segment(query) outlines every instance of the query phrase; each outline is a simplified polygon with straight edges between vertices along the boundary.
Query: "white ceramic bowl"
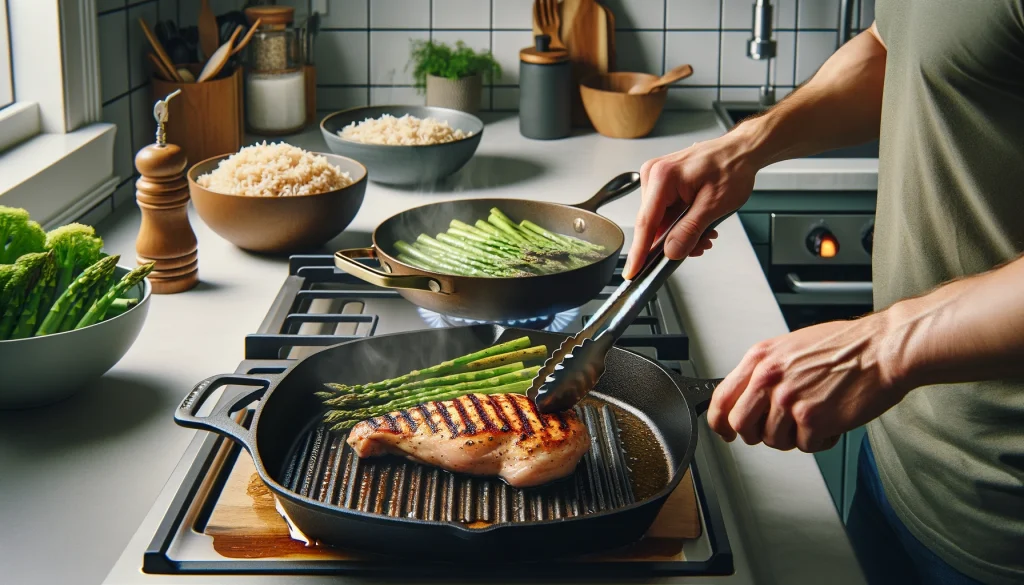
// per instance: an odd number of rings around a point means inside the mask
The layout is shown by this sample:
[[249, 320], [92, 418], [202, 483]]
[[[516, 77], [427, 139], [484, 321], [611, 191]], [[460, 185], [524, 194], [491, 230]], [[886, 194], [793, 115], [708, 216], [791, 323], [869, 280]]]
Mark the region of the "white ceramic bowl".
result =
[[[81, 329], [38, 337], [0, 341], [0, 409], [21, 409], [48, 405], [64, 399], [96, 381], [120, 360], [135, 341], [146, 319], [151, 292], [151, 284], [146, 279], [124, 293], [123, 298], [139, 298], [138, 304], [121, 314]], [[118, 265], [115, 270], [115, 279], [119, 279], [133, 269]]]

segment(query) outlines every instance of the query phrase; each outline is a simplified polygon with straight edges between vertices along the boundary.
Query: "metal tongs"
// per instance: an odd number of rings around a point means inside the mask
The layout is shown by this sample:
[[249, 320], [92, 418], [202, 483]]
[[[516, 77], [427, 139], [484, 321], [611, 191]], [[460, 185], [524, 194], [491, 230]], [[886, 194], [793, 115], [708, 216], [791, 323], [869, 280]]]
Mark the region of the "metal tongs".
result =
[[[651, 249], [644, 265], [633, 280], [624, 281], [602, 305], [581, 331], [564, 341], [546, 361], [534, 379], [527, 393], [541, 413], [555, 413], [572, 408], [594, 388], [605, 371], [605, 357], [615, 342], [625, 331], [682, 261], [668, 259], [663, 252], [666, 236], [686, 214], [688, 207], [659, 238]], [[706, 231], [705, 235], [734, 213], [730, 212], [712, 223]]]

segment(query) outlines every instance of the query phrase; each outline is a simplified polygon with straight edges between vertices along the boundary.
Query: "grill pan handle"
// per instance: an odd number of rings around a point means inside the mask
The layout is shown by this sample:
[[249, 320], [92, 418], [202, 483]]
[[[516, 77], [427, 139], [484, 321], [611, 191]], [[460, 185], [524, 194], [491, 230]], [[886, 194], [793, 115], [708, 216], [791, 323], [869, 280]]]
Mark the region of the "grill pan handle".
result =
[[698, 417], [707, 411], [714, 391], [724, 379], [699, 379], [686, 377], [671, 372], [671, 375], [675, 380], [684, 395]]
[[375, 269], [358, 262], [354, 259], [361, 258], [377, 259], [377, 253], [374, 247], [341, 250], [335, 253], [335, 267], [368, 283], [385, 288], [396, 288], [420, 290], [444, 294], [450, 294], [452, 290], [446, 290], [443, 282], [437, 279], [426, 276], [416, 275], [399, 275], [389, 274]]
[[[232, 419], [232, 414], [254, 400], [261, 398], [271, 385], [270, 380], [260, 377], [234, 374], [230, 375], [215, 375], [198, 383], [179, 406], [174, 417], [176, 423], [183, 427], [209, 431], [226, 436], [239, 443], [255, 456], [253, 435], [250, 430], [243, 427]], [[227, 385], [235, 385], [256, 387], [256, 389], [239, 395], [208, 416], [200, 417], [195, 414], [214, 390]]]
[[607, 183], [592, 197], [588, 200], [572, 206], [587, 211], [595, 212], [599, 208], [628, 194], [636, 189], [640, 186], [640, 174], [637, 172], [627, 172], [619, 175]]

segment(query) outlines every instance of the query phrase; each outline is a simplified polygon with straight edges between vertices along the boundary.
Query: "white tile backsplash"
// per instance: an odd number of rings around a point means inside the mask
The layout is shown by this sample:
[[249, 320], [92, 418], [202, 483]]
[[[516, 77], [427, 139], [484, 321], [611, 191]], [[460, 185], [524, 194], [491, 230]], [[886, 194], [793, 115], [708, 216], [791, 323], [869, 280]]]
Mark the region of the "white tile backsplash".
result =
[[711, 108], [713, 101], [717, 99], [717, 89], [713, 88], [670, 87], [666, 101], [665, 109], [672, 110], [706, 110]]
[[321, 15], [321, 28], [364, 28], [368, 26], [368, 0], [328, 0], [327, 13]]
[[830, 28], [834, 29], [838, 28], [839, 12], [839, 0], [815, 0], [811, 1], [805, 0], [799, 3], [798, 18], [798, 28], [803, 29], [819, 29]]
[[414, 66], [410, 64], [412, 41], [417, 40], [428, 40], [430, 34], [426, 31], [384, 31], [370, 30], [370, 83], [376, 85], [411, 85], [413, 81], [412, 70]]
[[158, 5], [154, 2], [132, 6], [128, 11], [128, 45], [129, 77], [130, 87], [134, 89], [143, 85], [148, 82], [151, 65], [146, 56], [152, 49], [138, 21], [141, 17], [153, 29], [159, 19]]
[[319, 87], [317, 90], [317, 108], [321, 111], [334, 111], [363, 106], [368, 105], [368, 89], [360, 87]]
[[664, 33], [651, 31], [619, 31], [616, 36], [616, 68], [620, 71], [647, 73], [659, 75], [663, 73], [663, 66], [662, 61], [664, 53], [663, 40]]
[[532, 24], [533, 20], [532, 13], [533, 0], [491, 0], [492, 8], [492, 29], [513, 29], [532, 30]]
[[489, 29], [491, 18], [491, 4], [489, 0], [433, 0], [432, 29]]
[[670, 29], [718, 29], [720, 25], [721, 3], [711, 0], [667, 0], [667, 21], [666, 26]]
[[352, 84], [368, 84], [367, 70], [368, 54], [368, 33], [364, 31], [322, 31], [316, 36], [315, 61], [317, 65], [317, 83], [325, 85]]
[[492, 32], [492, 53], [503, 70], [503, 75], [499, 85], [517, 84], [519, 72], [519, 51], [525, 47], [532, 45], [532, 33], [528, 31], [496, 31]]
[[[475, 50], [490, 50], [502, 67], [503, 75], [482, 96], [482, 109], [518, 110], [519, 50], [533, 44], [531, 29], [533, 0], [327, 0], [328, 12], [323, 14], [315, 51], [318, 71], [318, 109], [330, 111], [373, 103], [423, 103], [425, 98], [414, 89], [410, 61], [411, 39], [431, 39], [453, 45], [461, 39]], [[752, 22], [752, 0], [600, 0], [615, 15], [618, 70], [656, 73], [687, 62], [694, 67], [694, 75], [671, 88], [667, 109], [707, 108], [720, 94], [727, 99], [757, 99], [757, 87], [765, 82], [766, 64], [749, 59], [745, 52]], [[120, 152], [129, 163], [135, 148], [150, 141], [152, 128], [147, 80], [149, 69], [144, 57], [149, 47], [134, 21], [140, 15], [155, 24], [158, 19], [178, 19], [179, 26], [194, 26], [199, 0], [97, 0], [100, 13], [101, 57], [104, 116], [119, 118]], [[779, 98], [814, 72], [834, 52], [839, 0], [773, 0], [777, 54], [774, 77]], [[855, 0], [856, 29], [869, 27], [874, 15], [874, 0]], [[214, 13], [240, 9], [248, 0], [210, 0]], [[309, 0], [280, 0], [295, 8], [299, 20], [312, 4]], [[122, 101], [110, 102], [132, 90]]]
[[425, 105], [425, 95], [419, 94], [415, 88], [405, 87], [372, 87], [370, 94], [370, 105]]
[[153, 115], [154, 100], [152, 98], [152, 92], [150, 86], [134, 90], [130, 95], [131, 99], [132, 135], [132, 150], [133, 154], [155, 141], [156, 124]]
[[99, 50], [101, 81], [101, 99], [106, 102], [129, 90], [128, 65], [127, 34], [127, 13], [123, 11], [118, 11], [98, 17]]
[[665, 27], [665, 0], [605, 0], [601, 3], [614, 14], [616, 29], [654, 29], [660, 31]]
[[802, 31], [798, 33], [796, 50], [797, 54], [796, 63], [796, 84], [802, 83], [811, 77], [830, 56], [834, 52], [837, 39], [837, 32]]
[[512, 87], [508, 88], [502, 87], [496, 87], [492, 89], [493, 95], [493, 109], [499, 111], [517, 111], [519, 107], [520, 92], [518, 87]]
[[131, 132], [130, 96], [126, 95], [102, 107], [102, 118], [104, 122], [117, 125], [114, 147], [114, 172], [120, 180], [124, 180], [132, 176], [134, 172], [134, 166], [133, 162], [134, 154], [131, 148], [132, 137]]
[[428, 29], [430, 25], [430, 0], [371, 0], [370, 5], [370, 28], [376, 28]]
[[678, 83], [681, 85], [716, 85], [718, 81], [719, 59], [719, 32], [689, 31], [669, 31], [666, 35], [666, 67], [670, 69], [682, 64], [691, 64], [694, 74]]

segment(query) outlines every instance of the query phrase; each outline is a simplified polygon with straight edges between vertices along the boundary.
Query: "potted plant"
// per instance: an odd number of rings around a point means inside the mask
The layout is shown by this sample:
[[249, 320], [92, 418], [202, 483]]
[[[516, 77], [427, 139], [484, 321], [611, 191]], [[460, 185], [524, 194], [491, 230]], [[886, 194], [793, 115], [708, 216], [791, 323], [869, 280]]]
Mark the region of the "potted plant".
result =
[[414, 66], [415, 85], [420, 94], [426, 92], [426, 105], [455, 109], [475, 114], [479, 109], [483, 82], [500, 77], [501, 69], [490, 51], [476, 52], [459, 40], [454, 48], [440, 42], [419, 40], [412, 43], [411, 62]]

